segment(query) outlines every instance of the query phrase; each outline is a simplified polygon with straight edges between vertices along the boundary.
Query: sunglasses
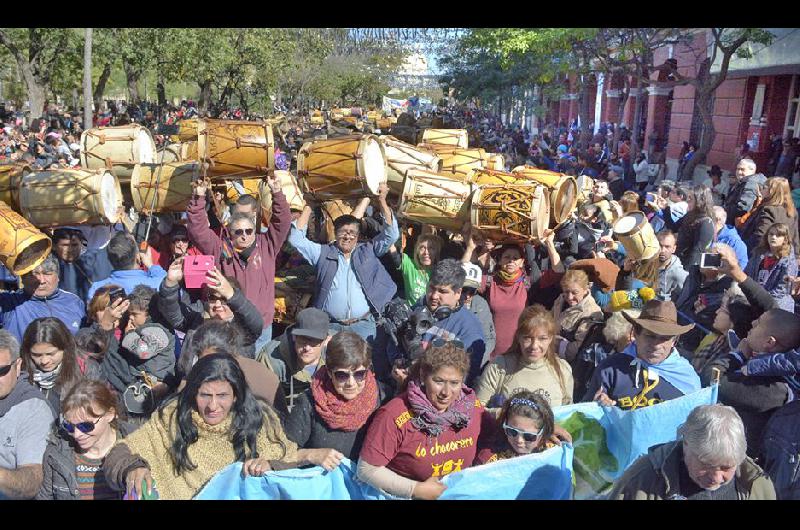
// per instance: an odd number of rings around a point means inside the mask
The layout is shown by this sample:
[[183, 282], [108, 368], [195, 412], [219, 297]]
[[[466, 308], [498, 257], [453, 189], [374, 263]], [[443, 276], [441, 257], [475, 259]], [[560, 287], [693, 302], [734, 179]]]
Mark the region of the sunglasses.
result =
[[352, 376], [356, 383], [361, 383], [365, 380], [368, 370], [366, 369], [362, 369], [355, 371], [341, 370], [337, 370], [333, 371], [334, 378], [338, 383], [342, 384], [348, 382], [351, 376]]
[[14, 362], [10, 364], [5, 366], [0, 367], [0, 377], [3, 377], [7, 375], [11, 370], [11, 369], [14, 365]]
[[187, 242], [189, 241], [188, 238], [184, 237], [173, 237], [172, 240], [174, 242]]
[[241, 236], [245, 234], [249, 236], [253, 234], [255, 229], [251, 228], [247, 228], [245, 229], [239, 229], [233, 230], [234, 235], [237, 236]]
[[533, 442], [537, 440], [539, 436], [543, 433], [543, 428], [535, 433], [524, 431], [511, 427], [504, 423], [502, 427], [506, 435], [511, 438], [516, 438], [521, 435], [526, 442]]
[[70, 434], [73, 434], [76, 428], [81, 432], [85, 434], [92, 432], [97, 424], [101, 418], [99, 418], [93, 422], [89, 421], [73, 424], [63, 419], [61, 423], [62, 428]]

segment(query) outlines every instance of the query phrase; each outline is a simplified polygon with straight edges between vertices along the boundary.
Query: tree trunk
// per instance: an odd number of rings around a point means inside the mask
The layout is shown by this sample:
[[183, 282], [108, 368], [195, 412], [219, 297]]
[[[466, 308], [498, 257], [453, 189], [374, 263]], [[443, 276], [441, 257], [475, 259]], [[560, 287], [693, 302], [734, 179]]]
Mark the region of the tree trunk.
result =
[[92, 94], [92, 46], [93, 28], [85, 28], [84, 58], [83, 99], [84, 110], [83, 117], [84, 124], [83, 125], [84, 130], [92, 128], [92, 103], [93, 99]]
[[641, 118], [644, 99], [643, 89], [644, 85], [642, 75], [639, 75], [637, 81], [637, 95], [632, 130], [632, 136], [631, 140], [632, 146], [631, 155], [633, 159], [638, 154], [640, 147], [638, 144], [638, 140], [641, 128]]
[[126, 75], [127, 84], [129, 101], [128, 102], [129, 104], [138, 100], [139, 99], [138, 82], [139, 78], [141, 74], [135, 71], [128, 65], [124, 63], [124, 68]]
[[589, 97], [587, 84], [584, 80], [581, 84], [579, 91], [579, 115], [581, 123], [580, 128], [580, 135], [578, 148], [580, 152], [587, 149], [591, 138], [591, 131], [589, 128], [590, 107], [589, 102]]
[[103, 70], [93, 91], [93, 97], [95, 108], [98, 111], [102, 106], [105, 88], [112, 72], [112, 63], [109, 63], [104, 66]]
[[165, 106], [167, 100], [166, 96], [165, 81], [160, 69], [157, 78], [157, 98], [159, 106]]
[[619, 125], [622, 123], [625, 106], [629, 97], [630, 84], [626, 75], [625, 78], [625, 85], [621, 90], [620, 100], [618, 105], [617, 122], [614, 128], [613, 140], [610, 152], [618, 153], [618, 149], [620, 134], [620, 129]]
[[694, 171], [696, 166], [705, 163], [708, 154], [712, 148], [716, 133], [712, 118], [711, 105], [711, 100], [716, 88], [709, 90], [708, 86], [699, 86], [695, 85], [695, 99], [697, 103], [697, 109], [700, 114], [703, 130], [699, 144], [692, 158], [685, 165], [683, 171], [683, 175], [687, 175], [690, 180], [693, 180]]
[[198, 104], [199, 109], [203, 111], [207, 111], [211, 98], [211, 88], [212, 80], [206, 80], [198, 84], [201, 88]]

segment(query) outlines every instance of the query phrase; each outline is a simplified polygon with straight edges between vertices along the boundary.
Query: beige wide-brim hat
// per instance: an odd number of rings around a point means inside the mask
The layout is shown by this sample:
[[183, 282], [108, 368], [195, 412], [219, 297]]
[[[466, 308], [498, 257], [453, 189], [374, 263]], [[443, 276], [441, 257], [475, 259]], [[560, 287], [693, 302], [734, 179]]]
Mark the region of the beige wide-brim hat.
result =
[[673, 302], [669, 301], [650, 300], [645, 305], [641, 312], [640, 316], [636, 318], [624, 311], [622, 312], [624, 317], [629, 321], [655, 334], [665, 336], [676, 336], [684, 334], [694, 328], [694, 324], [685, 325], [679, 325], [677, 321], [677, 311]]

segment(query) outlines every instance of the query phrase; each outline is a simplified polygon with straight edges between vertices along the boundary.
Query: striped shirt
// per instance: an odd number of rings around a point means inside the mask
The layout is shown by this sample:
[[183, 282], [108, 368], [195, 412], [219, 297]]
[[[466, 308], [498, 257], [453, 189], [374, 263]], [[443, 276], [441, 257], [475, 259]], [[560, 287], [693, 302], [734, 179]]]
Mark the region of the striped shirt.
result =
[[99, 500], [120, 499], [119, 493], [111, 489], [107, 483], [105, 476], [102, 470], [103, 459], [93, 459], [81, 454], [75, 454], [76, 476], [78, 484], [79, 494], [81, 500]]

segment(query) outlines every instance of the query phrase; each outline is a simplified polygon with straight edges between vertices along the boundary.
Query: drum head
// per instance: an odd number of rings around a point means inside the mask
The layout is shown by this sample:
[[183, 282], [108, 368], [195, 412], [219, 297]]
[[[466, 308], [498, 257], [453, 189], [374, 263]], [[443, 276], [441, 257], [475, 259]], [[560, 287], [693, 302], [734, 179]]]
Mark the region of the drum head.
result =
[[365, 137], [364, 142], [363, 156], [364, 179], [370, 192], [377, 195], [379, 184], [387, 181], [387, 175], [385, 158], [384, 153], [379, 142], [373, 137]]
[[554, 211], [555, 220], [559, 223], [567, 219], [575, 208], [577, 201], [577, 197], [578, 193], [577, 184], [574, 179], [568, 177], [561, 180], [557, 190], [550, 193], [556, 193], [556, 200], [553, 207], [559, 209]]
[[154, 142], [148, 130], [143, 128], [138, 131], [137, 139], [139, 154], [139, 159], [135, 163], [156, 163], [155, 155], [156, 155]]
[[105, 172], [100, 178], [100, 205], [102, 208], [101, 216], [111, 224], [116, 220], [118, 203], [122, 200], [117, 194], [118, 188], [117, 182], [115, 176], [109, 172]]
[[644, 219], [644, 214], [640, 212], [630, 212], [618, 220], [613, 226], [614, 233], [620, 235], [627, 235], [635, 232], [637, 227], [641, 224]]

